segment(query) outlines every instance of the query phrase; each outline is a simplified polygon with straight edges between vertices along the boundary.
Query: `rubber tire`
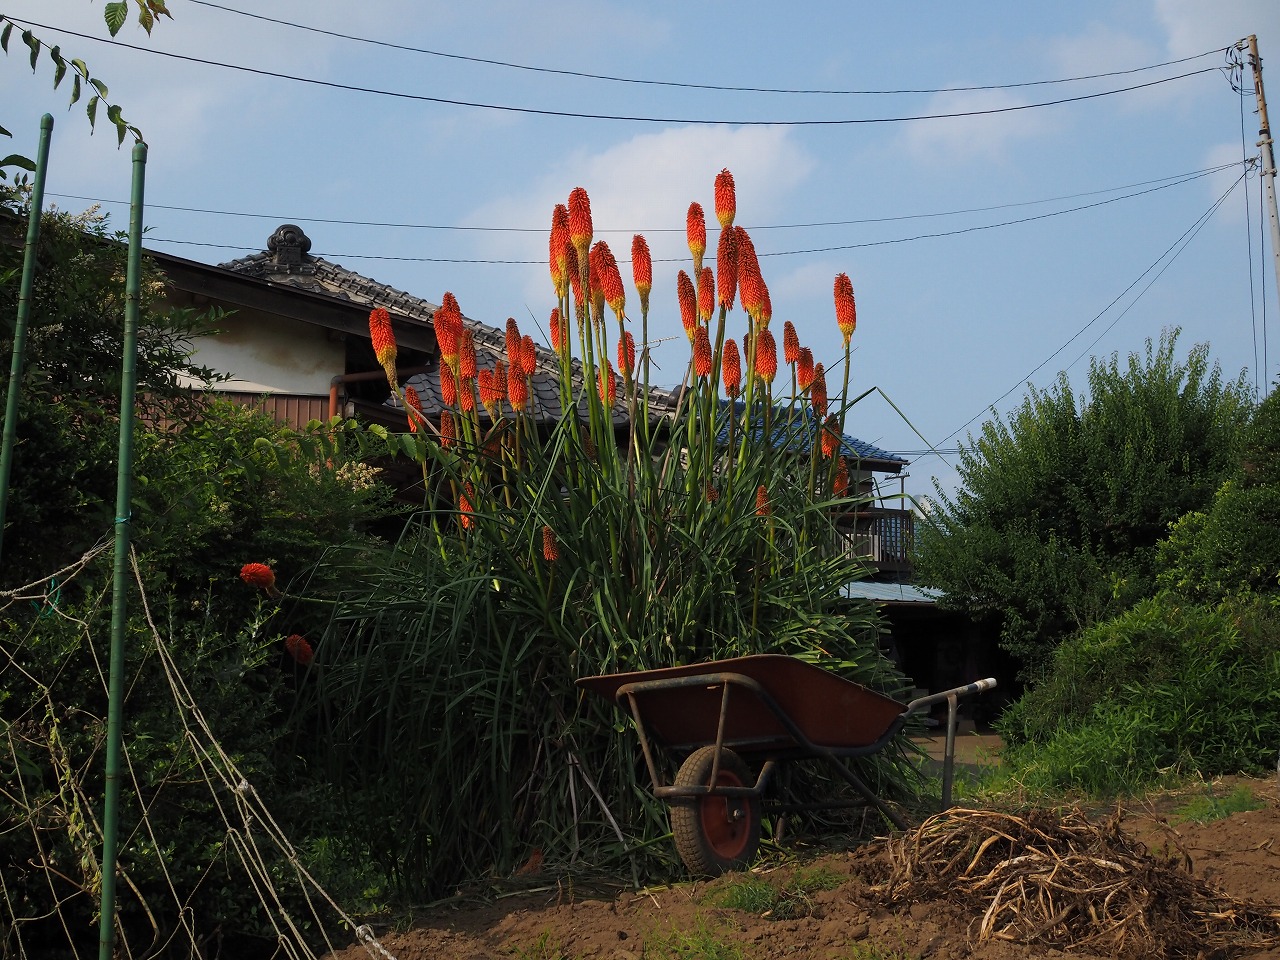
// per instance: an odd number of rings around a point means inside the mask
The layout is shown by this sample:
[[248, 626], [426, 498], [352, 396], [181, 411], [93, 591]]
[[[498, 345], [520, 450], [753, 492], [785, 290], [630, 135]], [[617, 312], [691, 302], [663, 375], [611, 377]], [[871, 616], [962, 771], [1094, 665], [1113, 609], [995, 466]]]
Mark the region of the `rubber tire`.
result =
[[[671, 804], [671, 820], [676, 849], [691, 874], [696, 876], [715, 877], [725, 872], [747, 867], [755, 857], [761, 836], [761, 803], [759, 797], [706, 796], [674, 799]], [[714, 744], [697, 750], [686, 759], [678, 771], [675, 781], [677, 787], [708, 786], [716, 752]], [[752, 786], [755, 781], [744, 761], [732, 750], [722, 749], [716, 786]]]

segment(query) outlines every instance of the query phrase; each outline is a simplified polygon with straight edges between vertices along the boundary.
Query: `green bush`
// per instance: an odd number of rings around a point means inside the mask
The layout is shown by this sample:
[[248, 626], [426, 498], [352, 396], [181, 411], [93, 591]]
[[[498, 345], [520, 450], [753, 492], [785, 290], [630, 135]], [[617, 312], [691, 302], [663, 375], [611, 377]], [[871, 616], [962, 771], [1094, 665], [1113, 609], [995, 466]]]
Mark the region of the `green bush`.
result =
[[1100, 794], [1134, 790], [1171, 771], [1211, 776], [1271, 767], [1280, 738], [1280, 613], [1264, 601], [1234, 602], [1207, 608], [1166, 593], [1138, 603], [1123, 615], [1085, 631], [1059, 646], [1049, 678], [1006, 711], [998, 725], [1007, 742], [1005, 756], [1018, 780], [1035, 789], [1076, 788]]

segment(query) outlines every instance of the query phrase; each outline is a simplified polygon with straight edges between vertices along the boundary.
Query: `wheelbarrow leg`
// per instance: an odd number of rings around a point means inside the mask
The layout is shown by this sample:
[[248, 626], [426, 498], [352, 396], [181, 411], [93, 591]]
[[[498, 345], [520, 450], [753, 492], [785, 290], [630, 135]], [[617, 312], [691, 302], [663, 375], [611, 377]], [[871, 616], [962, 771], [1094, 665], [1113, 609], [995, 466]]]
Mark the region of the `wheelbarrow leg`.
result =
[[885, 803], [841, 760], [828, 754], [841, 776], [860, 794], [872, 805], [895, 827], [900, 830], [907, 830], [908, 824], [904, 819]]

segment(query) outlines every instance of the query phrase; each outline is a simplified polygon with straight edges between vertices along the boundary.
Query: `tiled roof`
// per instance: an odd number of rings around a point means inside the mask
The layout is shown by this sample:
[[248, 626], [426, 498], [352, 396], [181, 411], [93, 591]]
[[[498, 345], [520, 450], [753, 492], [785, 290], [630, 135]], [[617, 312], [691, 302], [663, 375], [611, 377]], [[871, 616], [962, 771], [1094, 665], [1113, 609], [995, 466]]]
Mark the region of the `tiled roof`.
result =
[[[769, 424], [770, 442], [776, 450], [798, 453], [806, 453], [813, 448], [818, 433], [818, 422], [811, 415]], [[847, 459], [883, 465], [892, 470], [900, 469], [910, 463], [906, 459], [844, 433], [841, 440], [841, 455]], [[764, 424], [757, 420], [752, 426], [752, 436], [758, 438], [763, 435]], [[740, 401], [734, 404], [740, 413], [744, 408], [744, 404]], [[719, 437], [722, 442], [727, 441], [727, 437], [723, 429]]]

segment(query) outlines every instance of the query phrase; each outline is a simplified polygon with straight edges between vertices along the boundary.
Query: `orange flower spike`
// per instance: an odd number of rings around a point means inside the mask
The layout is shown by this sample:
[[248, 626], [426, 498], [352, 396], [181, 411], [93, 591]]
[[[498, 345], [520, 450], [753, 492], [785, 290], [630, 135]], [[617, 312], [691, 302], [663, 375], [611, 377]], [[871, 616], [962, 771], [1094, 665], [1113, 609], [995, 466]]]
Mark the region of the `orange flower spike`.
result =
[[568, 344], [567, 338], [564, 335], [561, 322], [560, 313], [558, 308], [553, 308], [551, 313], [549, 322], [551, 343], [554, 350], [559, 354]]
[[741, 389], [742, 373], [741, 359], [737, 343], [732, 339], [727, 339], [724, 345], [722, 359], [722, 378], [726, 394], [735, 399], [739, 394]]
[[772, 310], [771, 299], [767, 285], [761, 280], [762, 288], [762, 302], [760, 310], [759, 324], [767, 327], [772, 317]]
[[[600, 291], [620, 322], [625, 316], [625, 290], [616, 259], [605, 241], [601, 240], [594, 245], [591, 255], [592, 281], [594, 294], [596, 272], [599, 272]], [[599, 255], [597, 262], [597, 251]]]
[[433, 318], [433, 325], [442, 357], [450, 368], [456, 370], [458, 365], [461, 335], [463, 327], [460, 309], [453, 294], [447, 291], [442, 297], [442, 301]]
[[393, 386], [398, 384], [395, 367], [397, 348], [388, 312], [382, 308], [377, 308], [370, 312], [369, 322], [371, 339], [376, 358], [385, 371], [389, 384]]
[[495, 371], [487, 369], [481, 369], [478, 375], [478, 386], [480, 402], [489, 415], [491, 420], [496, 419], [497, 411], [497, 398], [494, 387]]
[[799, 360], [800, 348], [797, 332], [794, 325], [791, 321], [785, 321], [783, 331], [783, 351], [784, 362], [789, 365], [793, 365]]
[[463, 379], [459, 385], [459, 393], [460, 409], [464, 412], [470, 412], [475, 410], [476, 404], [475, 390], [473, 381], [469, 379]]
[[476, 380], [477, 362], [473, 331], [468, 328], [462, 331], [460, 347], [460, 376], [465, 380]]
[[642, 312], [647, 313], [649, 306], [649, 297], [652, 287], [652, 257], [646, 240], [642, 235], [638, 234], [633, 236], [631, 256], [634, 282], [640, 299]]
[[552, 527], [548, 525], [544, 525], [542, 533], [543, 549], [543, 555], [545, 560], [550, 563], [556, 562], [560, 556], [557, 537]]
[[630, 331], [625, 331], [618, 342], [618, 369], [624, 378], [630, 379], [635, 368], [635, 362], [636, 350], [633, 336]]
[[757, 332], [756, 339], [755, 372], [757, 376], [767, 384], [772, 384], [778, 369], [776, 342], [771, 332], [766, 328], [761, 327]]
[[702, 206], [696, 202], [692, 202], [689, 207], [687, 215], [687, 225], [686, 229], [688, 246], [693, 258], [695, 276], [701, 273], [702, 263], [706, 248], [706, 229], [704, 212]]
[[736, 193], [734, 180], [730, 171], [726, 167], [716, 176], [714, 189], [716, 213], [723, 231], [732, 227], [736, 212]]
[[521, 370], [521, 337], [518, 325], [514, 318], [508, 318], [505, 333], [505, 345], [509, 363], [514, 371]]
[[407, 410], [408, 424], [411, 432], [417, 432], [422, 418], [422, 409], [419, 394], [413, 386], [406, 386], [405, 391], [405, 403]]
[[824, 458], [830, 458], [835, 454], [840, 442], [840, 431], [837, 418], [833, 415], [827, 415], [821, 435], [821, 451]]
[[720, 235], [717, 252], [718, 301], [721, 307], [727, 311], [732, 310], [737, 293], [737, 264], [735, 231], [725, 228]]
[[473, 486], [468, 480], [464, 485], [464, 491], [459, 495], [460, 524], [464, 530], [470, 529], [475, 525], [474, 512], [475, 495]]
[[834, 286], [834, 301], [837, 322], [843, 336], [843, 345], [847, 350], [852, 335], [856, 328], [856, 307], [854, 293], [851, 281], [847, 274], [841, 273], [835, 277]]
[[810, 392], [811, 403], [815, 416], [820, 419], [826, 416], [828, 401], [824, 369], [822, 364], [818, 362], [815, 366]]
[[567, 295], [568, 279], [566, 275], [567, 263], [565, 248], [569, 241], [569, 219], [567, 206], [559, 203], [553, 210], [552, 225], [549, 240], [549, 264], [551, 277], [557, 297], [562, 298]]
[[587, 258], [593, 235], [592, 217], [589, 198], [584, 188], [576, 187], [570, 193], [567, 206], [568, 218], [569, 238], [577, 253], [580, 265]]
[[445, 406], [452, 407], [457, 406], [458, 396], [458, 388], [456, 376], [451, 368], [447, 365], [441, 367], [439, 372], [442, 400]]
[[756, 513], [758, 517], [765, 518], [770, 517], [772, 510], [766, 485], [762, 484], [758, 486], [756, 496]]
[[833, 483], [833, 493], [836, 498], [842, 498], [846, 496], [848, 491], [849, 476], [846, 464], [842, 457], [838, 464]]
[[528, 384], [518, 367], [513, 364], [508, 370], [507, 383], [507, 395], [509, 403], [516, 412], [524, 411], [528, 402]]
[[270, 566], [260, 563], [249, 563], [242, 566], [240, 573], [240, 579], [249, 586], [270, 591], [274, 589], [276, 580], [274, 572]]
[[708, 481], [705, 491], [705, 499], [708, 504], [713, 504], [719, 501], [720, 495], [718, 490]]
[[694, 372], [697, 377], [709, 377], [712, 372], [713, 363], [712, 353], [707, 327], [699, 325], [696, 330], [693, 345]]
[[697, 301], [692, 282], [684, 270], [679, 270], [677, 277], [677, 291], [682, 322], [688, 339], [692, 344], [698, 323]]
[[571, 244], [566, 247], [566, 272], [569, 278], [574, 297], [575, 311], [581, 324], [585, 310], [585, 304], [582, 286], [582, 281], [577, 252]]
[[708, 266], [703, 268], [699, 276], [698, 291], [698, 315], [704, 323], [708, 323], [715, 309], [716, 293], [716, 286], [712, 269]]
[[758, 323], [760, 323], [766, 291], [753, 242], [746, 230], [740, 227], [733, 228], [736, 253], [736, 271], [743, 309]]
[[495, 403], [499, 403], [506, 398], [507, 394], [508, 376], [506, 364], [500, 360], [496, 360], [495, 365], [493, 379], [493, 390], [495, 399]]
[[800, 390], [804, 391], [809, 389], [814, 379], [814, 360], [811, 349], [807, 347], [801, 347], [797, 361], [797, 383]]
[[302, 636], [298, 634], [293, 634], [285, 639], [285, 648], [289, 655], [301, 666], [307, 666], [312, 662], [314, 655], [313, 649], [308, 641]]
[[447, 448], [451, 447], [456, 443], [457, 435], [456, 424], [452, 413], [448, 411], [444, 411], [441, 415], [440, 422], [440, 443], [442, 447]]
[[538, 357], [535, 343], [530, 335], [524, 335], [520, 342], [520, 357], [522, 373], [527, 377], [532, 375], [536, 372], [538, 365]]
[[607, 361], [604, 367], [599, 370], [599, 388], [601, 401], [606, 409], [611, 409], [615, 403], [616, 395], [616, 377], [611, 363]]

